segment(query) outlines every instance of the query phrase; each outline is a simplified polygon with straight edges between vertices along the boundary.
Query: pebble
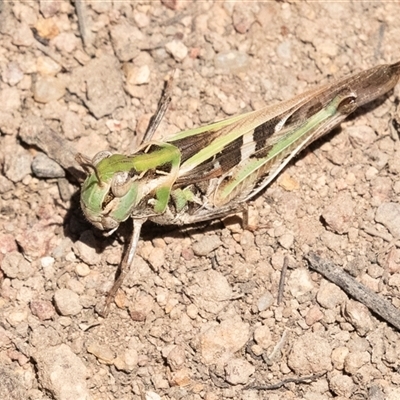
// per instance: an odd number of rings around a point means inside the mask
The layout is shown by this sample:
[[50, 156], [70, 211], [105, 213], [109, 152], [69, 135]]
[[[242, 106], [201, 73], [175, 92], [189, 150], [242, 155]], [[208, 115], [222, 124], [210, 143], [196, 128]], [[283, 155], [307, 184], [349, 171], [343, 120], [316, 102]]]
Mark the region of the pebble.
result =
[[41, 76], [43, 77], [38, 77], [36, 81], [33, 86], [33, 95], [36, 102], [43, 103], [47, 103], [58, 100], [63, 97], [66, 91], [66, 87], [65, 82], [58, 78], [51, 76]]
[[337, 306], [343, 303], [347, 298], [346, 294], [336, 285], [332, 283], [326, 281], [322, 281], [316, 297], [318, 303], [323, 307], [327, 309], [333, 310]]
[[181, 62], [185, 59], [188, 54], [188, 49], [181, 41], [177, 40], [173, 40], [165, 45], [165, 48], [168, 53], [171, 54], [176, 61]]
[[4, 172], [6, 177], [10, 180], [15, 183], [22, 181], [26, 176], [30, 175], [31, 171], [32, 155], [26, 150], [20, 146], [16, 147], [10, 146], [7, 151], [4, 158]]
[[112, 364], [115, 358], [115, 354], [114, 353], [109, 346], [108, 346], [104, 344], [95, 343], [91, 343], [87, 345], [86, 349], [88, 353], [92, 354], [98, 359], [100, 363], [105, 364]]
[[254, 3], [244, 3], [236, 2], [235, 5], [232, 16], [233, 25], [236, 31], [241, 34], [245, 34], [249, 30], [251, 26], [255, 21], [255, 16], [257, 11], [259, 11], [257, 5]]
[[355, 328], [357, 332], [360, 336], [364, 336], [374, 328], [374, 324], [369, 311], [367, 307], [360, 303], [352, 300], [348, 300], [342, 308], [342, 313], [345, 319]]
[[205, 235], [203, 236], [202, 236], [200, 240], [199, 240], [193, 244], [192, 249], [195, 255], [200, 256], [207, 256], [213, 251], [220, 247], [223, 244], [218, 235]]
[[131, 63], [124, 63], [123, 69], [126, 79], [126, 83], [129, 85], [137, 85], [148, 84], [150, 80], [150, 69], [148, 65], [144, 65], [138, 67]]
[[40, 11], [44, 18], [50, 18], [52, 17], [58, 13], [60, 9], [60, 4], [59, 0], [40, 0], [39, 3]]
[[187, 294], [192, 298], [193, 302], [199, 309], [216, 314], [224, 308], [232, 296], [232, 289], [225, 276], [214, 270], [209, 270], [207, 271], [200, 271], [193, 276], [193, 282], [187, 289]]
[[303, 375], [332, 371], [331, 355], [332, 349], [330, 344], [327, 339], [315, 333], [305, 333], [304, 335], [294, 340], [288, 358], [288, 366], [296, 373], [294, 374]]
[[225, 367], [225, 373], [226, 381], [232, 384], [232, 385], [247, 384], [251, 375], [255, 373], [255, 367], [247, 361], [242, 359], [233, 359], [228, 361]]
[[146, 391], [145, 394], [145, 400], [162, 400], [161, 396], [156, 393], [152, 391]]
[[80, 45], [80, 38], [76, 37], [74, 33], [70, 32], [62, 32], [56, 36], [52, 41], [53, 45], [61, 52], [69, 53], [70, 54], [74, 52]]
[[254, 334], [253, 333], [255, 342], [265, 350], [269, 348], [269, 347], [273, 345], [272, 335], [270, 330], [268, 326], [264, 325], [263, 325], [256, 328], [255, 327]]
[[35, 300], [30, 302], [30, 308], [33, 315], [37, 316], [40, 321], [48, 320], [52, 318], [55, 314], [55, 309], [53, 305], [50, 301], [44, 300]]
[[351, 375], [356, 375], [359, 369], [364, 365], [370, 362], [371, 361], [371, 357], [368, 351], [355, 351], [349, 353], [345, 360], [344, 367], [345, 372]]
[[29, 47], [33, 45], [34, 41], [33, 33], [27, 23], [17, 23], [14, 28], [14, 30], [11, 37], [12, 37], [12, 43], [17, 46]]
[[370, 126], [364, 125], [357, 125], [359, 126], [346, 127], [346, 131], [349, 136], [350, 141], [354, 148], [368, 148], [375, 141], [377, 137], [374, 130]]
[[327, 205], [324, 209], [322, 213], [322, 217], [328, 226], [333, 232], [341, 234], [347, 233], [351, 227], [353, 222], [354, 214], [354, 202], [350, 194], [345, 193], [341, 193], [330, 200]]
[[89, 275], [91, 271], [89, 267], [84, 263], [79, 263], [75, 265], [75, 270], [78, 276], [83, 277], [87, 276]]
[[200, 335], [200, 351], [204, 361], [207, 364], [218, 362], [219, 363], [223, 363], [231, 358], [233, 354], [240, 350], [247, 342], [250, 338], [250, 329], [249, 324], [244, 322], [238, 317], [234, 317], [224, 320], [219, 324], [211, 327]]
[[18, 64], [14, 62], [11, 62], [7, 64], [7, 65], [3, 70], [1, 76], [2, 74], [2, 80], [6, 83], [7, 83], [11, 86], [13, 86], [17, 84], [23, 79], [24, 75]]
[[3, 194], [8, 192], [12, 190], [14, 187], [13, 183], [3, 175], [0, 175], [0, 194]]
[[6, 254], [1, 264], [1, 269], [7, 277], [14, 279], [17, 278], [21, 280], [25, 280], [32, 276], [35, 270], [32, 266], [23, 256], [23, 255], [16, 251]]
[[215, 68], [219, 69], [228, 73], [239, 71], [246, 69], [249, 65], [250, 61], [249, 57], [247, 53], [234, 50], [225, 51], [220, 53], [216, 55], [214, 60]]
[[[100, 118], [104, 116], [112, 114], [118, 108], [126, 105], [122, 73], [118, 60], [113, 55], [104, 55], [100, 57], [92, 59], [84, 66], [73, 70], [69, 83], [68, 88], [71, 92], [76, 94], [86, 105], [96, 118]], [[82, 88], [86, 89], [84, 92]]]
[[313, 325], [318, 321], [322, 319], [323, 319], [324, 315], [318, 306], [314, 306], [310, 308], [305, 317], [305, 321], [308, 326], [312, 326]]
[[348, 347], [343, 346], [339, 346], [332, 351], [332, 355], [331, 355], [333, 366], [334, 364], [335, 369], [340, 370], [344, 369], [344, 363], [346, 358], [349, 353], [349, 351]]
[[55, 347], [47, 346], [44, 347], [33, 355], [38, 367], [38, 378], [40, 385], [49, 391], [56, 400], [87, 400], [92, 397], [87, 386], [88, 371], [81, 359], [73, 353], [70, 347], [65, 344], [61, 344]]
[[62, 129], [65, 136], [68, 140], [73, 140], [85, 134], [85, 129], [80, 117], [77, 113], [68, 110], [65, 114], [62, 123]]
[[16, 87], [3, 87], [1, 91], [0, 92], [0, 101], [2, 105], [3, 106], [1, 108], [3, 112], [11, 111], [15, 111], [19, 109], [21, 105], [21, 99], [19, 91]]
[[273, 293], [266, 291], [268, 292], [264, 292], [259, 298], [257, 302], [257, 307], [259, 311], [260, 312], [264, 311], [271, 307], [273, 304], [275, 300], [275, 297], [271, 294]]
[[45, 154], [40, 152], [33, 160], [31, 166], [32, 171], [34, 175], [39, 178], [60, 178], [65, 177], [65, 171], [58, 163], [51, 159]]
[[125, 23], [121, 23], [110, 26], [110, 30], [111, 40], [116, 55], [121, 62], [129, 61], [133, 59], [141, 52], [139, 48], [142, 41], [143, 42], [145, 37], [143, 33], [136, 27]]
[[54, 296], [54, 302], [57, 309], [61, 315], [65, 316], [76, 315], [80, 313], [82, 309], [82, 305], [80, 304], [80, 300], [78, 294], [69, 289], [63, 288], [65, 289], [59, 289], [55, 291]]
[[61, 66], [52, 59], [49, 57], [42, 56], [37, 58], [36, 63], [37, 72], [41, 75], [47, 75], [54, 76], [58, 74], [61, 70]]
[[388, 202], [380, 205], [377, 210], [375, 217], [375, 221], [383, 224], [396, 239], [400, 239], [400, 204], [392, 202]]
[[88, 230], [82, 233], [79, 240], [74, 243], [73, 248], [75, 253], [81, 260], [89, 265], [95, 265], [100, 263], [101, 259], [101, 254], [98, 254], [96, 250], [96, 240], [92, 231]]
[[166, 356], [166, 360], [172, 371], [176, 371], [181, 369], [184, 365], [186, 361], [186, 358], [185, 351], [184, 347], [176, 345], [170, 350]]
[[308, 270], [303, 268], [299, 268], [292, 271], [289, 278], [287, 285], [290, 289], [291, 294], [294, 298], [298, 299], [306, 294], [311, 293], [314, 287], [310, 274]]
[[60, 32], [58, 27], [53, 19], [49, 18], [45, 18], [47, 19], [41, 19], [36, 23], [35, 27], [39, 36], [44, 39], [52, 39], [56, 37]]
[[294, 237], [293, 234], [287, 233], [286, 233], [279, 237], [278, 241], [281, 246], [285, 249], [290, 249], [293, 245], [294, 241]]
[[152, 251], [147, 259], [147, 260], [153, 268], [156, 272], [157, 271], [164, 265], [165, 259], [165, 253], [164, 249], [155, 247]]
[[134, 348], [129, 348], [125, 350], [123, 354], [116, 357], [113, 362], [117, 369], [122, 370], [128, 372], [128, 373], [133, 371], [134, 369], [138, 367], [138, 364], [139, 358], [137, 350]]
[[342, 396], [345, 398], [350, 399], [353, 392], [355, 391], [356, 387], [351, 377], [347, 375], [338, 374], [331, 377], [329, 379], [329, 387], [332, 392], [336, 395], [338, 396]]

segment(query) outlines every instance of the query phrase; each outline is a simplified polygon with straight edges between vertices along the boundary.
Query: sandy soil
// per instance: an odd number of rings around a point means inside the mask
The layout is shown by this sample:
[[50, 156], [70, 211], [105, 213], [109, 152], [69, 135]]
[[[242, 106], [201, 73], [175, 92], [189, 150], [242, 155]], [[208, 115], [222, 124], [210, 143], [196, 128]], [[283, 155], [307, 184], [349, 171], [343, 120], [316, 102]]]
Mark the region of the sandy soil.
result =
[[[85, 221], [79, 206], [79, 191], [72, 156], [77, 150], [90, 157], [104, 148], [128, 154], [136, 148], [157, 105], [165, 79], [175, 70], [172, 103], [157, 133], [159, 138], [286, 99], [329, 79], [400, 59], [399, 4], [391, 2], [323, 2], [317, 3], [208, 1], [86, 2], [83, 19], [86, 25], [79, 27], [76, 8], [69, 1], [3, 2], [1, 3], [0, 70], [0, 210], [0, 399], [124, 399], [274, 399], [400, 399], [400, 338], [397, 330], [308, 267], [305, 257], [312, 251], [334, 262], [381, 297], [399, 307], [400, 273], [399, 138], [391, 122], [398, 114], [400, 84], [387, 96], [366, 107], [300, 155], [266, 191], [251, 203], [252, 220], [259, 228], [252, 233], [233, 220], [188, 229], [164, 228], [150, 224], [143, 230], [134, 269], [124, 283], [105, 320], [96, 313], [112, 283], [129, 236], [130, 222], [108, 239]], [[278, 284], [286, 256], [289, 264], [282, 303], [277, 305]], [[41, 136], [50, 129], [59, 134], [51, 139]], [[51, 159], [64, 163], [68, 173]]]

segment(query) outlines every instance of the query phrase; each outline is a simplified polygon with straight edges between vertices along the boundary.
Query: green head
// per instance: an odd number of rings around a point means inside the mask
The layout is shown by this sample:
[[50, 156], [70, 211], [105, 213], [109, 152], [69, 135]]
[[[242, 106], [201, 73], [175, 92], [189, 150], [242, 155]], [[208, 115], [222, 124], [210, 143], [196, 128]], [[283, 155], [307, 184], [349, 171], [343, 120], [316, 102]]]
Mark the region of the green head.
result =
[[89, 221], [97, 228], [103, 230], [114, 230], [124, 221], [129, 217], [133, 207], [137, 204], [138, 192], [138, 175], [131, 163], [132, 158], [117, 154], [113, 155], [108, 152], [100, 152], [91, 161], [80, 154], [77, 155], [77, 160], [88, 175], [83, 184], [81, 190], [81, 206], [84, 214]]

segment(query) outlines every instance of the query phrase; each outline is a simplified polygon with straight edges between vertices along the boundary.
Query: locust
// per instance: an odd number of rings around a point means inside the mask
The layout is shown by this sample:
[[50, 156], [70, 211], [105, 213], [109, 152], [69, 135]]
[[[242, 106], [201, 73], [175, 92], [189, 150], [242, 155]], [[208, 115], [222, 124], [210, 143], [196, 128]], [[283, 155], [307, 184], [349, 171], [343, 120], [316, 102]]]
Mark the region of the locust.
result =
[[400, 74], [400, 62], [378, 66], [307, 91], [289, 100], [205, 126], [179, 133], [163, 141], [152, 141], [153, 134], [168, 105], [171, 90], [168, 86], [164, 100], [160, 102], [155, 121], [134, 153], [127, 155], [102, 151], [90, 159], [78, 153], [76, 159], [87, 174], [81, 189], [81, 207], [86, 218], [96, 227], [111, 234], [128, 218], [133, 218], [133, 231], [129, 245], [122, 261], [118, 277], [109, 293], [101, 314], [105, 315], [127, 272], [132, 266], [142, 226], [148, 220], [161, 225], [187, 225], [220, 218], [239, 212], [245, 212], [248, 201], [265, 189], [291, 160], [310, 144], [336, 127], [358, 108], [390, 91], [397, 84]]

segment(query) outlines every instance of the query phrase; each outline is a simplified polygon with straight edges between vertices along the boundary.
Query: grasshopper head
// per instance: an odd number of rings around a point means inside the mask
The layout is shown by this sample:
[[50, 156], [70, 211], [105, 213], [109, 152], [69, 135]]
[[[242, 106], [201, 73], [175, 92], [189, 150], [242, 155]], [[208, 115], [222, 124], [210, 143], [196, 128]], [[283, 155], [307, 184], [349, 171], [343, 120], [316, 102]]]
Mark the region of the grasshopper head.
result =
[[130, 215], [133, 208], [136, 204], [138, 189], [137, 175], [126, 160], [126, 157], [121, 155], [112, 155], [110, 152], [104, 151], [99, 153], [91, 160], [84, 156], [78, 153], [76, 157], [77, 161], [87, 173], [87, 177], [84, 182], [81, 189], [81, 207], [86, 218], [97, 228], [103, 230], [116, 230], [121, 222], [125, 221]]

